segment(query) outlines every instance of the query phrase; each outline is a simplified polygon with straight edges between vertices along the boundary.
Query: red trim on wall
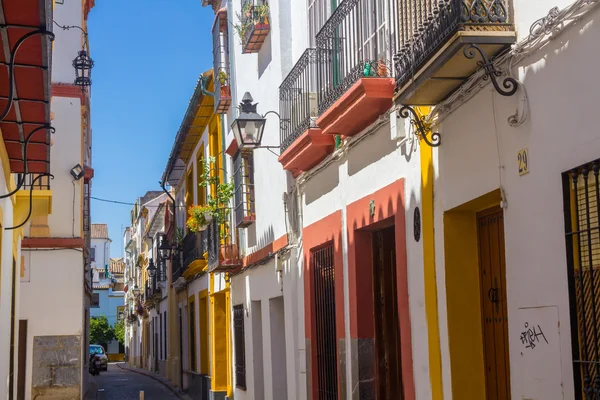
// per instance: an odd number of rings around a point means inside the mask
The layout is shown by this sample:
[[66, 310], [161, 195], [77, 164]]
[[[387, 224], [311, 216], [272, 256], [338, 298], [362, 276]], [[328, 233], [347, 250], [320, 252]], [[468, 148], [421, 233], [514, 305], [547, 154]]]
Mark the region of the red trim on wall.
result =
[[95, 0], [84, 0], [84, 18], [87, 22], [88, 15], [92, 8], [93, 8], [95, 4]]
[[258, 250], [255, 251], [245, 256], [243, 260], [243, 267], [259, 262], [268, 257], [273, 253], [285, 247], [288, 243], [288, 239], [286, 234]]
[[[333, 241], [334, 247], [334, 261], [336, 329], [338, 339], [345, 339], [344, 316], [344, 300], [342, 230], [342, 214], [339, 210], [310, 225], [303, 228], [304, 283], [305, 315], [305, 330], [306, 336], [311, 342], [310, 348], [311, 384], [312, 398], [319, 399], [318, 386], [318, 375], [316, 346], [315, 342], [316, 336], [314, 283], [312, 277], [311, 250], [325, 244]], [[346, 379], [338, 379], [338, 385]]]
[[51, 96], [56, 97], [60, 97], [79, 98], [81, 102], [81, 106], [86, 104], [86, 93], [80, 89], [82, 88], [73, 84], [54, 83], [51, 87]]
[[84, 248], [84, 238], [67, 238], [55, 237], [41, 238], [27, 237], [22, 240], [21, 245], [22, 248], [63, 248], [67, 249], [72, 248]]
[[[352, 203], [347, 206], [348, 250], [348, 272], [350, 308], [350, 333], [352, 338], [374, 338], [374, 333], [373, 288], [373, 281], [372, 267], [372, 244], [370, 231], [395, 224], [396, 264], [399, 320], [401, 340], [401, 355], [402, 375], [404, 390], [404, 398], [408, 400], [415, 400], [412, 351], [411, 326], [409, 306], [406, 245], [405, 223], [404, 180], [401, 179], [385, 187]], [[370, 201], [375, 203], [375, 216], [370, 216]]]
[[85, 182], [89, 182], [94, 176], [94, 169], [90, 167], [86, 166], [84, 168], [84, 176]]

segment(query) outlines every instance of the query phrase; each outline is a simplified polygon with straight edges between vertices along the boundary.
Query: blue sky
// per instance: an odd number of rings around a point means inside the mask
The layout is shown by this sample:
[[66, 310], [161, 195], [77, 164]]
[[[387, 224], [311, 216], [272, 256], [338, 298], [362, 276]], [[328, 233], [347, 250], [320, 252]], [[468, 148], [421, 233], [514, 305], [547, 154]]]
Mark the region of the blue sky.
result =
[[[211, 7], [201, 7], [201, 0], [99, 0], [88, 17], [88, 26], [91, 54], [95, 64], [92, 74], [92, 91], [93, 167], [96, 173], [92, 183], [92, 196], [120, 201], [131, 202], [149, 190], [160, 190], [159, 182], [165, 167], [173, 142], [199, 75], [212, 66], [212, 41], [210, 29], [214, 15]], [[107, 223], [112, 241], [111, 257], [120, 257], [122, 253], [122, 229], [128, 225], [131, 206], [114, 204], [91, 200], [92, 223]]]

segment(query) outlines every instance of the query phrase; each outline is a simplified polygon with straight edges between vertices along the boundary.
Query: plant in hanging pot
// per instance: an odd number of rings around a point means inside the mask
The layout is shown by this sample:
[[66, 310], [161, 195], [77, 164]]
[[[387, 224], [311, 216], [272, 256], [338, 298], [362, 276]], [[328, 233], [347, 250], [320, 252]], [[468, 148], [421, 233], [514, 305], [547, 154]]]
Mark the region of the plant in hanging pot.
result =
[[187, 222], [186, 220], [186, 225], [190, 231], [195, 232], [202, 231], [206, 230], [209, 224], [212, 219], [212, 215], [207, 205], [201, 206], [194, 205], [189, 207], [188, 212], [189, 216]]
[[225, 86], [227, 81], [227, 75], [226, 71], [220, 69], [218, 77], [220, 85], [223, 86]]

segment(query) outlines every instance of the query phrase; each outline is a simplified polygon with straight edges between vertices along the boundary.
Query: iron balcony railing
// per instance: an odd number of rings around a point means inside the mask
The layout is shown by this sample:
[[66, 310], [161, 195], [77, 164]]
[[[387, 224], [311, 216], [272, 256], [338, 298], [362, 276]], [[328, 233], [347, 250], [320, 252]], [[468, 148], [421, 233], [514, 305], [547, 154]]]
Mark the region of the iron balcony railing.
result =
[[400, 17], [399, 22], [399, 51], [394, 56], [394, 67], [396, 78], [396, 87], [400, 88], [407, 83], [418, 70], [453, 36], [460, 30], [471, 29], [477, 31], [486, 26], [490, 27], [509, 24], [509, 0], [400, 0], [398, 12]]
[[280, 86], [279, 91], [281, 120], [283, 121], [280, 132], [281, 148], [281, 152], [285, 151], [292, 143], [310, 127], [315, 127], [315, 121], [318, 114], [317, 73], [317, 49], [309, 48], [304, 52]]
[[219, 264], [220, 246], [221, 241], [220, 236], [220, 232], [221, 228], [216, 218], [210, 222], [207, 231], [208, 242], [207, 240], [208, 248], [208, 260], [209, 270], [216, 266]]
[[83, 227], [84, 235], [91, 238], [90, 234], [91, 228], [90, 204], [91, 188], [89, 182], [84, 182], [84, 187], [83, 210], [83, 223], [82, 221]]
[[174, 282], [181, 277], [183, 272], [183, 268], [181, 263], [181, 259], [179, 251], [175, 251], [172, 258], [172, 282]]
[[18, 174], [17, 181], [24, 179], [24, 184], [23, 182], [22, 190], [31, 190], [29, 189], [38, 190], [50, 190], [50, 176], [43, 176], [38, 179], [39, 174], [29, 173], [26, 174]]
[[397, 4], [396, 0], [343, 0], [316, 36], [318, 60], [318, 105], [319, 115], [324, 112], [351, 87], [361, 78], [387, 78], [391, 76], [391, 60], [396, 51], [396, 35], [398, 22]]
[[215, 113], [226, 113], [231, 102], [231, 97], [229, 61], [228, 34], [227, 13], [223, 11], [219, 11], [212, 29], [213, 41], [213, 65], [215, 88], [214, 92], [215, 96]]
[[220, 224], [217, 219], [213, 219], [209, 225], [207, 230], [208, 258], [208, 268], [209, 272], [218, 271], [222, 272], [233, 269], [240, 266], [241, 262], [238, 245], [232, 241], [232, 230], [228, 222]]
[[206, 252], [207, 246], [207, 234], [203, 231], [199, 231], [201, 232], [195, 233], [191, 232], [186, 235], [183, 240], [183, 272], [187, 269], [191, 263], [195, 261], [203, 258], [203, 254]]

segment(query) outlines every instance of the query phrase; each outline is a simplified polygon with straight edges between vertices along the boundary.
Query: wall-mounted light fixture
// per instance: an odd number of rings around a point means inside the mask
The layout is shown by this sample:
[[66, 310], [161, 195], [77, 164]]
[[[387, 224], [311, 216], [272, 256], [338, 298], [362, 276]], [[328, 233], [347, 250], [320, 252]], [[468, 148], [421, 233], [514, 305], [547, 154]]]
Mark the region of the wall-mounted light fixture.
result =
[[231, 126], [237, 143], [240, 149], [271, 148], [278, 148], [281, 146], [261, 146], [262, 139], [266, 122], [266, 116], [269, 114], [275, 114], [280, 120], [280, 128], [282, 122], [279, 114], [275, 111], [269, 111], [263, 115], [257, 113], [257, 107], [258, 103], [253, 103], [253, 99], [250, 93], [246, 91], [239, 106], [240, 113], [237, 119], [234, 120]]
[[166, 234], [162, 233], [159, 233], [158, 238], [158, 249], [160, 257], [165, 260], [170, 258], [172, 250], [172, 248], [167, 239]]
[[77, 164], [70, 170], [70, 174], [73, 176], [74, 180], [79, 180], [84, 176], [85, 172], [84, 168], [79, 164]]
[[156, 274], [156, 267], [154, 264], [153, 259], [149, 259], [149, 264], [147, 268], [148, 274], [151, 278], [154, 278]]
[[82, 49], [78, 52], [78, 56], [73, 60], [73, 66], [75, 69], [76, 76], [74, 84], [80, 87], [83, 92], [87, 86], [88, 87], [91, 86], [91, 69], [93, 68], [94, 64], [93, 60], [87, 55], [87, 51]]

